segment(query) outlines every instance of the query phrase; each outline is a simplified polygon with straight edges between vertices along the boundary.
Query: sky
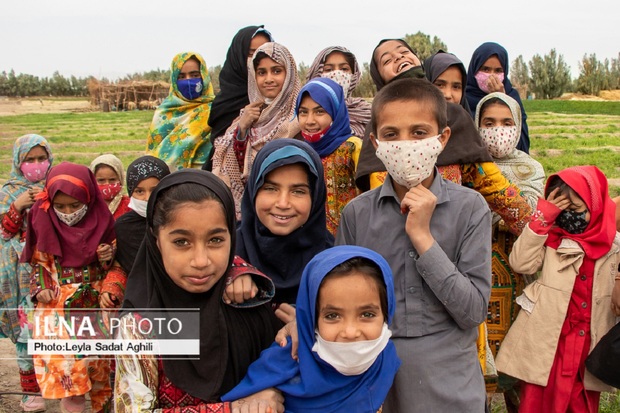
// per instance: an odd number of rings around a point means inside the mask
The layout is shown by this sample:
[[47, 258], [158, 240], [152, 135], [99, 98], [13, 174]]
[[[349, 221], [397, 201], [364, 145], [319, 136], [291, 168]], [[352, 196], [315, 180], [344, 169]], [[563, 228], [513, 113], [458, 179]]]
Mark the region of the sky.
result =
[[527, 63], [535, 54], [545, 55], [554, 47], [571, 68], [573, 78], [579, 75], [578, 63], [585, 54], [595, 53], [599, 60], [617, 58], [620, 52], [620, 4], [619, 0], [557, 1], [546, 0], [478, 1], [446, 0], [442, 1], [346, 0], [281, 1], [277, 0], [176, 0], [5, 0], [0, 7], [0, 70], [49, 77], [56, 71], [65, 76], [118, 78], [131, 73], [168, 68], [174, 55], [185, 50], [201, 53], [209, 67], [223, 64], [232, 38], [240, 28], [250, 25], [264, 24], [278, 42], [288, 47], [298, 63], [310, 64], [321, 49], [334, 45], [345, 46], [355, 54], [360, 64], [370, 61], [373, 49], [383, 38], [400, 38], [419, 31], [440, 38], [467, 66], [474, 50], [483, 42], [494, 41], [506, 47], [511, 62], [521, 54]]

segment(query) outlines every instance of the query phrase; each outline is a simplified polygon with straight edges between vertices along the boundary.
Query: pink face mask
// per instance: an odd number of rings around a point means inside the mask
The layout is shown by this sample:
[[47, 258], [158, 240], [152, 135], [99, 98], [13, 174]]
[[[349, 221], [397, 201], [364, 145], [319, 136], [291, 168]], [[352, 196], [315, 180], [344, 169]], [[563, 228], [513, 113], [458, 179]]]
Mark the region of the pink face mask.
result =
[[475, 78], [480, 89], [486, 93], [489, 93], [488, 81], [491, 76], [495, 76], [502, 84], [504, 80], [504, 73], [497, 73], [493, 74], [480, 71], [475, 74]]
[[103, 197], [106, 201], [110, 201], [114, 199], [120, 192], [122, 188], [120, 182], [117, 182], [113, 184], [100, 184], [98, 185], [99, 189], [103, 196]]
[[25, 163], [25, 162], [20, 165], [20, 169], [24, 177], [29, 181], [34, 183], [42, 180], [45, 178], [50, 166], [49, 160], [46, 160], [42, 162]]

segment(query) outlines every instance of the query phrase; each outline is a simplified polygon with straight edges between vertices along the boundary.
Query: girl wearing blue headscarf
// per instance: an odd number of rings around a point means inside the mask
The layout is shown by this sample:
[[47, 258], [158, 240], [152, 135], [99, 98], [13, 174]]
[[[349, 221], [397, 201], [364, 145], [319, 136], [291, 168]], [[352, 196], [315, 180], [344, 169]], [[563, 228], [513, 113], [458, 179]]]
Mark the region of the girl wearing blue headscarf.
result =
[[310, 261], [304, 270], [297, 300], [297, 326], [299, 338], [298, 361], [292, 359], [290, 340], [284, 348], [275, 343], [261, 354], [260, 358], [251, 365], [245, 378], [231, 391], [223, 396], [222, 400], [233, 400], [273, 386], [283, 392], [286, 412], [304, 413], [317, 412], [325, 413], [346, 411], [360, 413], [373, 413], [379, 411], [400, 365], [388, 326], [394, 314], [395, 306], [392, 275], [389, 265], [380, 255], [366, 248], [355, 246], [338, 246], [322, 252]]
[[325, 249], [333, 246], [334, 238], [326, 229], [325, 207], [326, 193], [320, 156], [306, 143], [295, 139], [283, 138], [268, 142], [258, 153], [252, 167], [241, 203], [242, 219], [237, 231], [236, 254], [268, 276], [275, 284], [276, 292], [272, 303], [276, 305], [283, 303], [295, 303], [303, 269], [314, 256]]
[[358, 137], [353, 136], [346, 102], [342, 87], [331, 79], [319, 77], [311, 80], [302, 88], [297, 98], [296, 111], [302, 136], [317, 152], [320, 156], [324, 167], [327, 193], [327, 201], [325, 205], [328, 230], [335, 236], [338, 226], [342, 210], [346, 204], [358, 194], [355, 183], [355, 176], [362, 144], [362, 140]]
[[467, 73], [467, 78], [466, 95], [469, 105], [472, 117], [475, 117], [476, 108], [480, 100], [489, 93], [500, 92], [508, 95], [518, 102], [521, 110], [522, 120], [520, 138], [516, 149], [529, 153], [530, 140], [528, 128], [526, 120], [527, 116], [518, 92], [512, 85], [508, 78], [509, 64], [508, 54], [505, 48], [498, 44], [493, 42], [486, 42], [477, 48], [472, 55]]

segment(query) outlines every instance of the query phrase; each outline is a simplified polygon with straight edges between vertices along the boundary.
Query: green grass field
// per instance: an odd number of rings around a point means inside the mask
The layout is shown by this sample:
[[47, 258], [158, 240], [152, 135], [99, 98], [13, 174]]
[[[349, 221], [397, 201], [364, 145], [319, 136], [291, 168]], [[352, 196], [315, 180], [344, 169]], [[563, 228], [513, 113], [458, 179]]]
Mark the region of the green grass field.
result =
[[[614, 196], [620, 195], [620, 102], [574, 101], [534, 101], [524, 101], [528, 116], [531, 141], [531, 154], [541, 162], [548, 175], [569, 166], [593, 164], [601, 168], [610, 180], [610, 193]], [[133, 112], [42, 114], [34, 114], [0, 117], [0, 183], [8, 177], [11, 166], [12, 145], [16, 138], [27, 133], [37, 133], [49, 138], [56, 157], [56, 162], [69, 161], [88, 165], [92, 159], [103, 153], [114, 153], [127, 165], [144, 151], [147, 132], [152, 116], [151, 111], [131, 111]]]

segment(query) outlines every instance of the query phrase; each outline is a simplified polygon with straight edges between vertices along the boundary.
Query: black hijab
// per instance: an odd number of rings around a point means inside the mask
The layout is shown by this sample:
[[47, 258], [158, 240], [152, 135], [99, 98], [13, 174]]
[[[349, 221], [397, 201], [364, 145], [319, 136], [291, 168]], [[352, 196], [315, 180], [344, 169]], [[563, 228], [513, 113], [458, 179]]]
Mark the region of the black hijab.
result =
[[423, 63], [426, 77], [433, 84], [437, 78], [451, 66], [455, 66], [461, 73], [462, 91], [461, 99], [459, 103], [466, 111], [470, 112], [465, 90], [467, 79], [467, 73], [463, 63], [453, 54], [445, 52], [440, 50], [426, 59]]
[[514, 89], [508, 77], [509, 69], [509, 60], [507, 50], [502, 46], [493, 42], [486, 42], [479, 46], [474, 52], [470, 61], [468, 70], [466, 92], [472, 118], [475, 117], [476, 108], [478, 103], [487, 93], [480, 89], [476, 80], [475, 76], [485, 62], [493, 55], [497, 56], [504, 71], [504, 77], [503, 84], [505, 93], [517, 101], [521, 109], [522, 118], [521, 135], [516, 148], [526, 153], [529, 153], [530, 142], [528, 126], [526, 121], [527, 117], [521, 100], [518, 91]]
[[235, 239], [235, 208], [231, 192], [221, 180], [209, 172], [189, 169], [184, 169], [162, 178], [149, 200], [147, 214], [148, 229], [129, 278], [123, 307], [126, 311], [133, 308], [174, 309], [199, 309], [200, 315], [199, 337], [200, 341], [200, 355], [198, 359], [180, 357], [173, 360], [163, 359], [164, 372], [174, 385], [194, 396], [208, 402], [219, 401], [220, 396], [234, 387], [244, 376], [250, 363], [259, 357], [260, 351], [272, 343], [278, 328], [278, 323], [271, 309], [266, 305], [245, 309], [236, 308], [225, 304], [221, 298], [226, 285], [226, 274], [206, 293], [190, 293], [177, 286], [167, 275], [155, 237], [152, 232], [154, 208], [163, 192], [176, 185], [191, 183], [203, 186], [212, 191], [223, 205], [231, 238], [231, 249], [228, 267], [233, 262]]
[[[437, 159], [437, 166], [442, 166], [493, 161], [485, 147], [468, 111], [458, 104], [448, 103], [447, 112], [448, 125], [451, 129], [452, 133], [447, 145]], [[387, 169], [376, 155], [375, 150], [370, 140], [370, 136], [373, 126], [371, 120], [366, 127], [356, 173], [356, 185], [363, 191], [370, 190], [370, 174], [377, 172], [383, 172]], [[411, 47], [402, 39], [384, 39], [373, 50], [370, 67], [371, 76], [378, 91], [386, 84], [380, 76], [374, 57], [377, 48], [386, 41], [393, 40], [400, 42], [415, 53]], [[419, 67], [414, 67], [394, 78], [389, 82], [406, 77], [419, 77]]]
[[[326, 214], [325, 210], [326, 194], [322, 161], [318, 154], [307, 143], [293, 139], [278, 139], [268, 143], [259, 151], [253, 165], [241, 203], [242, 219], [238, 232], [237, 254], [271, 278], [276, 287], [274, 302], [281, 302], [295, 303], [302, 272], [308, 262], [318, 253], [332, 246], [334, 241], [333, 237], [326, 228]], [[303, 163], [309, 172], [309, 182], [311, 190], [312, 204], [308, 221], [301, 227], [286, 236], [278, 236], [271, 233], [258, 219], [254, 208], [257, 192], [262, 187], [266, 175], [279, 167], [297, 163]]]
[[256, 34], [263, 34], [273, 41], [269, 32], [265, 30], [263, 25], [251, 26], [240, 29], [234, 37], [228, 50], [226, 58], [219, 76], [220, 91], [215, 98], [212, 104], [208, 123], [211, 128], [211, 142], [224, 134], [234, 119], [238, 117], [240, 110], [249, 104], [248, 91], [248, 73], [247, 60], [251, 41]]
[[[117, 236], [117, 251], [115, 257], [125, 272], [129, 273], [133, 265], [138, 250], [143, 240], [146, 229], [146, 218], [131, 210], [117, 219], [115, 223], [115, 229]], [[162, 160], [153, 156], [145, 155], [134, 160], [127, 168], [126, 176], [127, 186], [129, 196], [132, 196], [134, 190], [139, 183], [147, 178], [154, 177], [160, 180], [164, 177], [170, 174], [169, 166]]]

